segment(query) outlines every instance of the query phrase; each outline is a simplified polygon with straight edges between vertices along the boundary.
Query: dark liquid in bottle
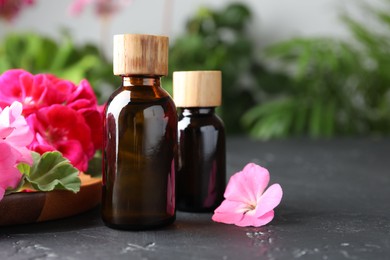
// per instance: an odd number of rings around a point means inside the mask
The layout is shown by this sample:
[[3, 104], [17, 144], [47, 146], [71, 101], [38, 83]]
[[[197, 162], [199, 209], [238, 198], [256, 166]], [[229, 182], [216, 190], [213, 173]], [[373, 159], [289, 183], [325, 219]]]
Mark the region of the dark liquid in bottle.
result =
[[116, 228], [137, 230], [162, 226], [172, 223], [175, 219], [175, 155], [177, 147], [177, 118], [176, 111], [173, 101], [165, 91], [159, 87], [159, 79], [143, 79], [139, 77], [135, 79], [131, 78], [131, 86], [124, 86], [116, 91], [108, 101], [105, 111], [105, 138], [103, 156], [103, 183], [102, 206], [102, 218], [106, 225]]
[[223, 123], [214, 113], [214, 108], [183, 108], [179, 116], [179, 122], [178, 126], [179, 132], [179, 165], [177, 179], [177, 206], [179, 210], [195, 212], [209, 212], [213, 210], [222, 203], [226, 180], [225, 143], [225, 135]]

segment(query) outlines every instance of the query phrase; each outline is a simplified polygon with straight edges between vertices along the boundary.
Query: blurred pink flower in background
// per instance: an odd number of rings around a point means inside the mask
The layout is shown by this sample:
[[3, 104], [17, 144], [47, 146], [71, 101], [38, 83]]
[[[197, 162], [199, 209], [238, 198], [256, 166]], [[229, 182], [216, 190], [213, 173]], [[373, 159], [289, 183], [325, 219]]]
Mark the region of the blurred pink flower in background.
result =
[[23, 107], [21, 103], [15, 101], [11, 105], [6, 107], [3, 109], [0, 108], [0, 200], [2, 199], [7, 188], [14, 188], [18, 185], [22, 175], [16, 167], [18, 163], [23, 162], [30, 164], [32, 163], [31, 151], [26, 148], [31, 142], [33, 138], [33, 134], [30, 129], [30, 128], [22, 114]]
[[253, 163], [250, 163], [245, 166], [243, 170], [233, 175], [229, 181], [224, 194], [225, 199], [219, 207], [214, 212], [212, 218], [214, 221], [228, 224], [234, 224], [238, 226], [252, 226], [257, 227], [265, 225], [273, 220], [274, 214], [273, 209], [280, 203], [283, 194], [282, 189], [279, 184], [273, 184], [266, 190], [270, 178], [268, 170], [260, 166]]
[[100, 49], [102, 57], [108, 58], [110, 53], [109, 44], [111, 42], [110, 31], [110, 27], [113, 16], [123, 9], [133, 1], [131, 0], [74, 0], [69, 7], [68, 12], [70, 15], [75, 16], [80, 15], [85, 9], [87, 5], [93, 5], [94, 10], [96, 15], [100, 18]]
[[9, 22], [13, 21], [20, 12], [22, 8], [26, 7], [24, 6], [29, 6], [34, 4], [36, 2], [33, 0], [0, 0], [0, 19], [3, 19]]
[[74, 16], [78, 15], [84, 10], [87, 5], [92, 4], [94, 5], [95, 12], [98, 16], [103, 17], [110, 17], [132, 2], [132, 0], [74, 0], [72, 4], [70, 5], [69, 9], [69, 13]]
[[9, 105], [14, 101], [18, 101], [23, 104], [23, 113], [30, 127], [34, 134], [34, 138], [29, 148], [40, 153], [57, 150], [62, 153], [65, 158], [69, 159], [72, 164], [81, 171], [87, 170], [89, 160], [94, 156], [96, 150], [100, 149], [102, 141], [102, 113], [98, 105], [96, 97], [88, 81], [82, 80], [78, 86], [69, 81], [60, 79], [51, 74], [41, 74], [33, 75], [26, 71], [19, 69], [5, 71], [0, 77], [0, 107], [4, 107]]

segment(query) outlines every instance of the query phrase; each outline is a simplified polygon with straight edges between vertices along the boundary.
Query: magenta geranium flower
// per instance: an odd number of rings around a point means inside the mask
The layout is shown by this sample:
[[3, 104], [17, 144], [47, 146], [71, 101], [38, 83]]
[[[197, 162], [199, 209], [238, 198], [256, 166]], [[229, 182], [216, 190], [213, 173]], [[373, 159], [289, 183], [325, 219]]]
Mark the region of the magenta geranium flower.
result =
[[87, 170], [89, 160], [94, 156], [96, 150], [100, 149], [102, 141], [102, 112], [98, 105], [97, 100], [92, 88], [86, 80], [82, 80], [78, 86], [70, 81], [61, 79], [49, 74], [40, 74], [34, 75], [26, 71], [19, 69], [5, 71], [0, 77], [0, 107], [5, 107], [10, 105], [14, 101], [18, 101], [23, 104], [23, 113], [34, 135], [33, 141], [28, 148], [41, 154], [48, 151], [60, 151], [64, 157], [70, 160], [73, 165], [81, 171]]
[[[34, 75], [22, 69], [14, 69], [4, 72], [0, 77], [0, 86], [7, 86], [0, 88], [0, 106], [3, 107], [9, 105], [14, 101], [18, 101], [23, 104], [23, 113], [26, 117], [42, 108], [55, 104], [66, 104], [75, 102], [75, 99], [80, 98], [79, 102], [83, 102], [83, 100], [88, 99], [89, 108], [96, 108], [97, 102], [92, 89], [89, 84], [84, 83], [84, 79], [78, 87], [70, 81], [60, 79], [50, 74], [40, 74]], [[78, 96], [76, 94], [82, 91], [88, 93], [88, 95]]]
[[0, 17], [8, 22], [10, 22], [15, 19], [16, 16], [20, 13], [21, 9], [25, 7], [26, 6], [33, 5], [35, 1], [33, 0], [0, 0]]
[[45, 93], [47, 92], [45, 86], [45, 77], [41, 76], [35, 76], [28, 72], [20, 69], [15, 69], [13, 70], [9, 70], [3, 73], [0, 77], [0, 106], [3, 107], [10, 105], [13, 101], [18, 101], [23, 104], [23, 112], [26, 117], [41, 107], [46, 105], [45, 102]]
[[43, 108], [28, 117], [28, 121], [35, 134], [33, 141], [29, 147], [33, 150], [42, 154], [49, 151], [60, 151], [65, 158], [69, 159], [73, 166], [84, 171], [88, 168], [89, 159], [93, 156], [95, 151], [93, 143], [91, 139], [91, 130], [84, 118], [81, 114], [66, 106], [58, 104]]
[[238, 226], [252, 226], [257, 227], [265, 225], [273, 219], [274, 215], [274, 209], [280, 202], [283, 194], [281, 186], [278, 184], [273, 184], [266, 190], [270, 178], [268, 170], [260, 166], [253, 163], [250, 163], [245, 166], [243, 170], [233, 175], [229, 181], [224, 194], [225, 199], [219, 207], [214, 212], [212, 218], [214, 221], [228, 224], [234, 224]]
[[16, 167], [18, 163], [23, 162], [30, 164], [32, 164], [31, 152], [26, 148], [31, 142], [33, 138], [33, 135], [25, 119], [22, 115], [22, 104], [18, 102], [14, 102], [10, 107], [0, 108], [0, 200], [2, 199], [7, 188], [14, 188], [18, 185], [22, 175]]
[[93, 4], [96, 14], [101, 17], [109, 17], [111, 16], [120, 10], [124, 7], [132, 2], [132, 0], [74, 0], [72, 4], [70, 5], [69, 9], [69, 13], [72, 15], [79, 15], [85, 8], [88, 4]]

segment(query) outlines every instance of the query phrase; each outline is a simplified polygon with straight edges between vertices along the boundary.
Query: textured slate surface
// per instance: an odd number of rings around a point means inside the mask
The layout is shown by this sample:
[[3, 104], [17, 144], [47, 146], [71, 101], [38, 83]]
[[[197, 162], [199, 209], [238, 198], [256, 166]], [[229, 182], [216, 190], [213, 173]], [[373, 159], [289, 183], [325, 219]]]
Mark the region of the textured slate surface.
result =
[[230, 138], [228, 142], [228, 176], [239, 170], [249, 161], [258, 163], [268, 168], [271, 173], [271, 183], [279, 182], [284, 190], [284, 197], [281, 204], [276, 210], [276, 217], [269, 225], [259, 228], [241, 228], [231, 225], [213, 223], [210, 219], [212, 214], [195, 214], [178, 212], [176, 222], [167, 228], [151, 231], [133, 232], [112, 230], [104, 226], [101, 222], [98, 209], [67, 219], [31, 225], [0, 228], [0, 259], [241, 259], [390, 259], [390, 140], [345, 140], [311, 141], [306, 139], [265, 142], [256, 142], [241, 138]]

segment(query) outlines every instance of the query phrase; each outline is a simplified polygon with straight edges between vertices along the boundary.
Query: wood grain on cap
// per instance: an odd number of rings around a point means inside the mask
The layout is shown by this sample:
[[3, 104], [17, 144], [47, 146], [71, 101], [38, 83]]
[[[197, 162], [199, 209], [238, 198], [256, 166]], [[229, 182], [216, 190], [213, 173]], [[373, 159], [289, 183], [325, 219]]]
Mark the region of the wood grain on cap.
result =
[[138, 34], [123, 34], [123, 35], [114, 35], [113, 52], [113, 69], [114, 75], [153, 75], [164, 76], [168, 74], [168, 61], [169, 39], [165, 36], [146, 35]]
[[177, 107], [215, 107], [221, 105], [221, 95], [222, 86], [221, 71], [179, 71], [173, 73], [173, 96], [175, 103]]

